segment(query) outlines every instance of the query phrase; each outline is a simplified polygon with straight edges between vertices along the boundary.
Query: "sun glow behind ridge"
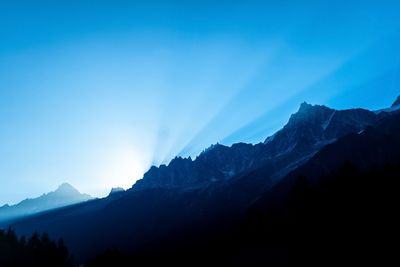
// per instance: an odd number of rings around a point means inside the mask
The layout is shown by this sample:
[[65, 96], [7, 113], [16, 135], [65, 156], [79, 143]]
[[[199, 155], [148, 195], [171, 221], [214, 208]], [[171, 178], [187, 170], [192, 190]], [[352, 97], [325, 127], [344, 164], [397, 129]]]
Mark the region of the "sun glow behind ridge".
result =
[[[261, 1], [250, 4], [240, 1], [227, 7], [224, 1], [205, 6], [202, 2], [185, 5], [173, 1], [167, 5], [161, 0], [157, 4], [129, 5], [105, 1], [89, 9], [77, 1], [74, 5], [38, 8], [39, 16], [34, 11], [36, 6], [28, 8], [13, 7], [0, 10], [2, 41], [0, 45], [0, 148], [0, 176], [3, 188], [11, 188], [0, 194], [0, 204], [14, 202], [53, 190], [61, 183], [68, 182], [83, 192], [98, 196], [105, 196], [113, 186], [129, 188], [153, 165], [167, 164], [176, 155], [194, 157], [207, 147], [217, 142], [229, 145], [235, 142], [259, 142], [283, 125], [302, 100], [341, 108], [346, 107], [345, 103], [357, 103], [358, 107], [373, 108], [383, 107], [398, 94], [394, 80], [398, 79], [399, 59], [393, 56], [399, 44], [398, 34], [400, 25], [396, 8], [375, 7], [374, 2], [364, 1], [362, 6], [356, 3], [330, 4], [339, 7], [334, 13], [325, 2], [313, 1], [308, 5], [294, 1], [290, 6]], [[379, 93], [370, 81], [386, 90], [385, 99], [377, 103]], [[374, 15], [365, 17], [367, 11]]]

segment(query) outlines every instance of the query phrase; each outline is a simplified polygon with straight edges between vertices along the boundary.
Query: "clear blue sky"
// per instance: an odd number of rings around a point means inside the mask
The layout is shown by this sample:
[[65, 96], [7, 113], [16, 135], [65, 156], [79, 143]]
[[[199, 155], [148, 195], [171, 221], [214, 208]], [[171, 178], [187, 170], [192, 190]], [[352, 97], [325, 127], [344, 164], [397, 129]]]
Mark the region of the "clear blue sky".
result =
[[14, 1], [0, 1], [0, 204], [16, 202], [54, 189], [63, 182], [69, 182], [81, 191], [97, 196], [106, 195], [112, 186], [130, 187], [151, 165], [169, 161], [174, 155], [195, 156], [211, 143], [259, 142], [282, 126], [303, 101], [328, 105], [335, 108], [359, 107], [376, 109], [388, 106], [400, 92], [400, 6], [399, 1], [277, 1], [166, 1], [73, 1]]

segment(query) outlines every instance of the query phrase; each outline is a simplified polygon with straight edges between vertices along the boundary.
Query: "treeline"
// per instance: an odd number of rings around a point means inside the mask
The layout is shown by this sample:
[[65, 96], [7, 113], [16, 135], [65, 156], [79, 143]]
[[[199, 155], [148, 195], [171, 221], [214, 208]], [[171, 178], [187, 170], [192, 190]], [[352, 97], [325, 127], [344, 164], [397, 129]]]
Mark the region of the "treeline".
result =
[[16, 234], [11, 228], [7, 230], [0, 230], [0, 266], [5, 267], [23, 266], [26, 267], [66, 267], [73, 266], [73, 260], [64, 244], [63, 240], [61, 239], [56, 242], [52, 241], [46, 233], [41, 234], [35, 233], [28, 239], [23, 236], [19, 239]]
[[359, 266], [364, 264], [383, 265], [393, 265], [397, 260], [397, 247], [393, 245], [398, 241], [398, 212], [400, 165], [374, 168], [367, 172], [359, 171], [355, 165], [347, 162], [338, 170], [327, 177], [321, 177], [317, 183], [304, 176], [299, 177], [283, 202], [272, 205], [265, 209], [249, 209], [247, 219], [228, 231], [222, 228], [217, 228], [212, 231], [199, 233], [196, 237], [179, 244], [176, 240], [170, 240], [169, 245], [162, 249], [141, 251], [136, 251], [130, 254], [123, 254], [115, 250], [109, 250], [86, 263], [85, 267], [98, 266], [124, 266], [172, 264], [176, 266], [203, 266], [207, 265], [236, 266], [326, 266], [353, 265]]

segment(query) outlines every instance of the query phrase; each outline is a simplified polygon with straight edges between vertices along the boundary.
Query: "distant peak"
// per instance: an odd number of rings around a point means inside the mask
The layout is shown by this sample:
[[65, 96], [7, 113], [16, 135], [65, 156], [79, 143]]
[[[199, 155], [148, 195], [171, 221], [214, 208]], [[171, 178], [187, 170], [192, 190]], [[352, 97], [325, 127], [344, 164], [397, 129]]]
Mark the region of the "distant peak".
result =
[[65, 182], [61, 184], [58, 188], [58, 189], [63, 188], [73, 188], [73, 186], [68, 183]]
[[73, 186], [68, 183], [62, 183], [56, 190], [55, 192], [78, 192], [78, 190], [73, 187]]
[[400, 96], [398, 96], [396, 100], [391, 107], [395, 107], [400, 105]]

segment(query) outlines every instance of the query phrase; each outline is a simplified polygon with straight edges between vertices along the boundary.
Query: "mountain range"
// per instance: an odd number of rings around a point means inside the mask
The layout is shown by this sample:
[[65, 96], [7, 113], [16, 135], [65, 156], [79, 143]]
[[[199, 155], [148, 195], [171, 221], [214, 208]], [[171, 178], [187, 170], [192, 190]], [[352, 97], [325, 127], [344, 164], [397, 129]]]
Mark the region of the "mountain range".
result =
[[356, 109], [337, 111], [324, 106], [311, 105], [304, 102], [296, 114], [292, 115], [288, 123], [278, 132], [261, 143], [255, 145], [242, 143], [238, 143], [229, 147], [218, 144], [212, 146], [199, 155], [196, 159], [177, 157], [170, 162], [168, 166], [153, 167], [145, 174], [143, 178], [134, 184], [132, 190], [140, 190], [154, 188], [197, 188], [206, 186], [212, 183], [228, 180], [232, 177], [236, 177], [242, 173], [266, 164], [270, 165], [271, 177], [278, 179], [307, 160], [324, 146], [347, 134], [360, 131], [371, 125], [389, 113], [383, 112], [377, 113], [362, 109]]
[[400, 142], [399, 138], [400, 112], [400, 104], [399, 99], [389, 108], [377, 111], [361, 109], [336, 110], [324, 106], [302, 103], [299, 109], [282, 129], [258, 144], [239, 143], [228, 146], [217, 144], [207, 149], [194, 159], [178, 157], [174, 158], [168, 165], [154, 166], [127, 191], [116, 190], [106, 198], [98, 199], [4, 223], [4, 227], [12, 226], [19, 234], [30, 235], [35, 231], [46, 232], [56, 238], [63, 237], [67, 245], [80, 262], [110, 247], [114, 247], [123, 251], [164, 249], [174, 247], [184, 247], [188, 240], [201, 240], [206, 232], [224, 232], [247, 218], [249, 211], [256, 210], [270, 210], [283, 203], [300, 176], [306, 176], [310, 184], [320, 184], [322, 178], [337, 170], [343, 164], [349, 161], [362, 170], [367, 170], [373, 166], [377, 168], [390, 164], [400, 163]]
[[76, 189], [68, 183], [62, 183], [55, 191], [44, 194], [39, 197], [30, 199], [29, 198], [22, 201], [15, 205], [11, 205], [11, 206], [7, 204], [1, 207], [0, 208], [0, 222], [3, 221], [13, 219], [20, 217], [38, 213], [45, 211], [70, 205], [90, 200], [93, 198], [90, 195], [82, 194]]

